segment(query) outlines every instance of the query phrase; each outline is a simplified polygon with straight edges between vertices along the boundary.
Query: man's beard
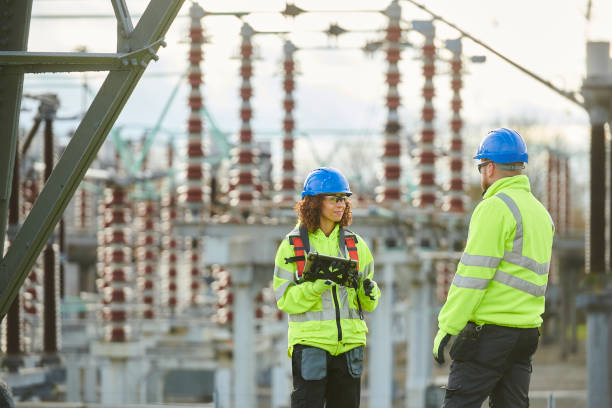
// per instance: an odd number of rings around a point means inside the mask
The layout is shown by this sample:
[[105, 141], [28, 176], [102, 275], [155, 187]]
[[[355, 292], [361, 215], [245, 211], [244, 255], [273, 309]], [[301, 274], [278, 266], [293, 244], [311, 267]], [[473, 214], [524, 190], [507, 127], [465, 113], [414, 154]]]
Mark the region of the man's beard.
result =
[[490, 186], [490, 184], [487, 185], [486, 181], [482, 183], [481, 182], [481, 187], [483, 190], [481, 197], [485, 197], [484, 196]]

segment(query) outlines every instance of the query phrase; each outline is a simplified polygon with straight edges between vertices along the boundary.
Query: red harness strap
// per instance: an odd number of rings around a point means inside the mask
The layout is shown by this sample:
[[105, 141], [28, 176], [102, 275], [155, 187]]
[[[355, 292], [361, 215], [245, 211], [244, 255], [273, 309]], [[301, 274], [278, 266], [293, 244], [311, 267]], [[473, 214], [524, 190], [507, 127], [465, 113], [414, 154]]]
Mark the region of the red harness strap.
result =
[[346, 247], [349, 253], [350, 258], [353, 260], [357, 261], [357, 271], [359, 271], [359, 262], [358, 251], [356, 245], [356, 241], [355, 236], [346, 236], [345, 239]]
[[291, 244], [294, 248], [294, 253], [295, 257], [292, 259], [295, 259], [297, 270], [297, 278], [301, 278], [303, 273], [306, 258], [305, 255], [305, 248], [302, 240], [300, 236], [293, 236], [289, 238]]

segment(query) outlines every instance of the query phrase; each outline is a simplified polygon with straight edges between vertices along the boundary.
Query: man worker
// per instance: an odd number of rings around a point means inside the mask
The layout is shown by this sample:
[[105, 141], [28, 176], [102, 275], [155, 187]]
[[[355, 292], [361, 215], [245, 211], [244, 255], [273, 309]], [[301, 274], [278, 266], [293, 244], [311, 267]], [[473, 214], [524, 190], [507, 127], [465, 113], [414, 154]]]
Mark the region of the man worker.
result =
[[[346, 228], [352, 220], [349, 183], [339, 170], [328, 167], [313, 170], [305, 181], [301, 199], [295, 206], [299, 224], [282, 241], [276, 254], [273, 284], [278, 307], [289, 314], [288, 355], [292, 358], [293, 390], [291, 396], [291, 408], [358, 408], [360, 401], [360, 380], [363, 369], [363, 349], [366, 343], [367, 328], [362, 311], [374, 311], [381, 293], [373, 279], [374, 267], [372, 254], [363, 239]], [[349, 287], [324, 279], [305, 281], [301, 279], [307, 254], [312, 252], [335, 257], [349, 258], [358, 263], [358, 286]]]
[[457, 336], [449, 352], [452, 360], [443, 408], [479, 408], [488, 396], [490, 407], [529, 407], [528, 393], [531, 373], [531, 359], [537, 348], [545, 303], [545, 297], [554, 232], [554, 224], [547, 210], [531, 193], [529, 180], [521, 171], [529, 158], [523, 138], [515, 131], [503, 127], [489, 132], [482, 141], [474, 158], [478, 160], [483, 198], [474, 211], [471, 219], [466, 247], [459, 263], [446, 301], [439, 314], [439, 330], [434, 340], [433, 355], [438, 364], [444, 362], [444, 349], [452, 334]]

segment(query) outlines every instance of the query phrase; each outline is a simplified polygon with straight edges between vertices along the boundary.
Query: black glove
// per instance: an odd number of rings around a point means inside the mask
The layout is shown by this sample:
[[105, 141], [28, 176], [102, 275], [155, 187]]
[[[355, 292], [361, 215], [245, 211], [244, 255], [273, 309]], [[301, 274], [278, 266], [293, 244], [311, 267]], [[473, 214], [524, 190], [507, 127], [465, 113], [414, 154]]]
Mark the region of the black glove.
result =
[[376, 283], [371, 280], [368, 278], [363, 281], [363, 286], [365, 295], [369, 297], [370, 299], [374, 301], [375, 299], [375, 295], [373, 294], [373, 290], [377, 287]]
[[437, 334], [434, 340], [433, 354], [435, 361], [442, 365], [445, 361], [444, 354], [444, 349], [451, 337], [451, 335], [447, 333], [442, 330], [438, 330]]

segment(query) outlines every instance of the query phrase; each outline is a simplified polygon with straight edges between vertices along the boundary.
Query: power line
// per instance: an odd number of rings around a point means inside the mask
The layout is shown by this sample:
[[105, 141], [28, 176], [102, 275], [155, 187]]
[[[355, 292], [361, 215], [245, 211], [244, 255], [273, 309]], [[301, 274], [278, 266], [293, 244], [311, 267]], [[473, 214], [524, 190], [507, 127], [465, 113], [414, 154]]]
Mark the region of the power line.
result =
[[434, 20], [438, 20], [458, 31], [463, 36], [471, 40], [521, 71], [552, 90], [583, 108], [585, 108], [584, 103], [578, 99], [578, 93], [574, 91], [569, 91], [563, 90], [553, 85], [550, 81], [546, 80], [502, 54], [483, 42], [442, 17], [442, 16], [436, 14], [421, 4], [413, 0], [405, 0], [426, 12], [432, 16]]

